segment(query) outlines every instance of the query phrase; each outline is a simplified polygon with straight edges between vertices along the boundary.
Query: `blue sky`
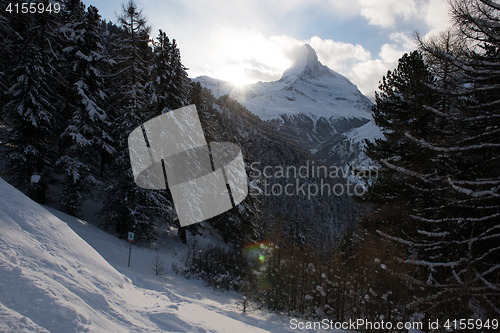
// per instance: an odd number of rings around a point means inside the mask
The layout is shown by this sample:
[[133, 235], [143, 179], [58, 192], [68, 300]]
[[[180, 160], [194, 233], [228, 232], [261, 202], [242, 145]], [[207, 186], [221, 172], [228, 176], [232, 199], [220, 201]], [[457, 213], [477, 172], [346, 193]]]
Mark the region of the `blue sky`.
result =
[[[190, 76], [208, 75], [212, 77], [242, 83], [278, 80], [285, 69], [292, 64], [294, 51], [300, 45], [308, 43], [315, 49], [321, 62], [350, 79], [363, 93], [368, 94], [377, 88], [378, 82], [387, 71], [394, 68], [401, 55], [414, 49], [414, 37], [417, 30], [422, 36], [436, 36], [450, 24], [449, 7], [446, 0], [240, 0], [135, 0], [151, 27], [151, 35], [156, 36], [161, 28], [172, 39], [176, 39], [181, 52], [182, 60]], [[125, 0], [84, 0], [84, 4], [97, 6], [102, 17], [115, 22]]]

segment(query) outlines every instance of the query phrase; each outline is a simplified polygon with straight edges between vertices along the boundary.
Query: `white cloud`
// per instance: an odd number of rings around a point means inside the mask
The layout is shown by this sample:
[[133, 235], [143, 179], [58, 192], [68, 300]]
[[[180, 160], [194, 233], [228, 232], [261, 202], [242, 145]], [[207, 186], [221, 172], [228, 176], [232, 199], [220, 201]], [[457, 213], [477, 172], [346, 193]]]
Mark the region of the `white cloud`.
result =
[[[215, 31], [217, 38], [203, 47], [204, 53], [192, 51], [193, 57], [189, 60], [192, 64], [189, 73], [192, 78], [201, 74], [208, 75], [224, 80], [236, 81], [240, 83], [247, 82], [279, 80], [283, 71], [292, 64], [292, 55], [296, 47], [305, 43], [289, 36], [276, 36], [266, 37], [256, 29], [219, 29]], [[187, 49], [191, 51], [188, 44]]]
[[318, 56], [325, 65], [336, 71], [346, 71], [356, 62], [369, 60], [371, 56], [370, 52], [366, 50], [359, 44], [355, 45], [348, 43], [339, 42], [328, 39], [322, 39], [316, 36], [307, 41], [315, 50]]
[[386, 75], [387, 71], [394, 69], [397, 62], [386, 62], [379, 59], [371, 60], [363, 62], [358, 63], [354, 65], [351, 72], [347, 75], [349, 79], [353, 81], [357, 86], [360, 91], [365, 94], [368, 94], [378, 89], [378, 84], [380, 80], [381, 82], [383, 76]]
[[444, 30], [450, 24], [449, 15], [449, 6], [446, 0], [357, 0], [361, 8], [360, 13], [362, 17], [366, 18], [370, 24], [386, 28], [394, 28], [399, 22], [403, 22], [411, 20], [419, 20], [425, 23], [433, 33]]
[[394, 43], [387, 43], [382, 46], [379, 55], [380, 60], [386, 63], [391, 64], [396, 64], [398, 59], [405, 53], [408, 53], [418, 48], [414, 39], [409, 37], [408, 35], [400, 32], [390, 34], [389, 38]]
[[451, 25], [451, 17], [449, 14], [450, 8], [447, 1], [441, 0], [431, 0], [424, 6], [422, 6], [421, 13], [425, 21], [429, 25], [430, 31], [425, 36], [432, 36], [437, 35]]
[[402, 32], [394, 32], [389, 35], [389, 39], [394, 42], [400, 44], [403, 49], [408, 50], [412, 50], [416, 48], [415, 38], [411, 37], [406, 34]]
[[392, 63], [396, 58], [396, 60], [400, 58], [400, 56], [405, 52], [403, 52], [399, 49], [398, 49], [397, 45], [393, 44], [384, 44], [381, 48], [381, 50], [379, 54], [380, 60], [381, 60], [386, 63]]
[[415, 4], [413, 0], [357, 0], [362, 7], [361, 14], [363, 17], [367, 18], [370, 24], [380, 26], [385, 28], [395, 27], [397, 17], [403, 17], [403, 19], [408, 19], [415, 11]]
[[387, 43], [382, 46], [378, 55], [378, 59], [369, 59], [369, 60], [356, 63], [349, 72], [345, 74], [348, 78], [354, 82], [363, 93], [367, 94], [378, 89], [378, 83], [387, 72], [388, 70], [392, 70], [397, 67], [398, 60], [405, 53], [409, 53], [417, 48], [416, 47], [414, 39], [401, 32], [399, 32], [390, 34], [390, 38], [393, 43]]
[[377, 58], [373, 58], [369, 51], [365, 49], [360, 45], [356, 45], [334, 41], [329, 39], [322, 39], [318, 37], [313, 37], [305, 42], [309, 43], [317, 52], [319, 60], [325, 65], [345, 76], [358, 86], [363, 93], [367, 94], [377, 89], [379, 82], [388, 70], [394, 69], [397, 65], [398, 60], [404, 53], [408, 53], [417, 48], [413, 38], [401, 32], [394, 32], [389, 37], [392, 43], [385, 43], [381, 48]]
[[189, 74], [192, 78], [201, 75], [207, 75], [224, 80], [230, 80], [241, 83], [246, 83], [260, 81], [271, 81], [279, 79], [286, 68], [292, 64], [296, 48], [306, 43], [310, 44], [316, 51], [319, 59], [322, 63], [350, 79], [364, 93], [369, 93], [378, 88], [378, 83], [387, 72], [395, 68], [398, 60], [404, 52], [409, 52], [416, 48], [412, 38], [401, 32], [392, 33], [390, 37], [391, 43], [383, 44], [375, 58], [361, 45], [341, 42], [328, 39], [323, 39], [316, 36], [306, 40], [301, 40], [285, 35], [267, 37], [254, 29], [246, 29], [242, 30], [233, 30], [217, 31], [217, 42], [205, 46], [203, 53], [197, 53], [197, 58], [190, 60], [195, 66], [190, 68]]

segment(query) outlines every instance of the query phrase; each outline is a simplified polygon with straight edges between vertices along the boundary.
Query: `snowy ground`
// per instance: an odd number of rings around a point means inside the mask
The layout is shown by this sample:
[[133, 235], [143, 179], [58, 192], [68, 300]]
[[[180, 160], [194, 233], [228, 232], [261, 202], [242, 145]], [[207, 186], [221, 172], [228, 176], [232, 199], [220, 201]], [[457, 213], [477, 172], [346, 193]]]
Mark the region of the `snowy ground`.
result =
[[151, 265], [157, 251], [153, 248], [132, 246], [131, 266], [127, 267], [129, 243], [118, 239], [90, 224], [52, 209], [39, 206], [0, 178], [0, 332], [239, 332], [292, 332], [289, 317], [253, 309], [244, 315], [236, 303], [242, 298], [238, 293], [215, 291], [200, 281], [187, 280], [172, 273], [171, 264], [179, 260], [184, 248], [177, 237], [164, 236], [156, 246], [167, 270], [164, 276], [155, 276]]

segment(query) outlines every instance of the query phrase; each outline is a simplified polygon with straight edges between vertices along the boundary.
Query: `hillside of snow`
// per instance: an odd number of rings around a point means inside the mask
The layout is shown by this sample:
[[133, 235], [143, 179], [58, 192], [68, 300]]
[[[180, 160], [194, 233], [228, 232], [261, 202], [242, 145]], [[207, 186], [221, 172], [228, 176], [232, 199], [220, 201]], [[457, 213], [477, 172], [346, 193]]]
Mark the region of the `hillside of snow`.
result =
[[380, 128], [376, 125], [374, 120], [371, 121], [362, 126], [358, 128], [355, 128], [345, 134], [349, 139], [353, 143], [364, 143], [364, 139], [369, 139], [367, 140], [373, 141], [384, 137], [382, 132]]
[[376, 125], [374, 120], [372, 120], [361, 127], [355, 128], [348, 132], [344, 134], [350, 147], [356, 147], [352, 148], [359, 152], [355, 159], [351, 160], [350, 163], [353, 167], [367, 170], [368, 169], [377, 165], [374, 162], [366, 156], [365, 151], [366, 145], [364, 140], [367, 139], [373, 142], [377, 139], [385, 138], [380, 128]]
[[83, 221], [37, 204], [0, 178], [0, 332], [212, 332], [291, 332], [289, 317], [254, 310], [245, 314], [236, 305], [241, 296], [237, 293], [216, 291], [205, 287], [201, 281], [188, 280], [172, 273], [171, 264], [182, 256], [182, 245], [177, 237], [165, 238], [156, 244], [167, 271], [167, 275], [157, 276], [152, 271], [152, 261], [156, 254], [155, 249], [132, 245], [131, 266], [127, 267], [129, 244]]

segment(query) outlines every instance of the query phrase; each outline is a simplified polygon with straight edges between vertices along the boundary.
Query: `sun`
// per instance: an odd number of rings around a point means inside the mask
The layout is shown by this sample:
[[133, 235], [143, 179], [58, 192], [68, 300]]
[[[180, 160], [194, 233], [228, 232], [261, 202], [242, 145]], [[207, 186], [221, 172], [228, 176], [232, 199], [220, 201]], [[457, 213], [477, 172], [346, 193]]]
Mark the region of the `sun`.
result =
[[251, 83], [251, 81], [246, 78], [242, 78], [238, 77], [231, 80], [229, 81], [236, 87], [242, 87], [247, 85]]
[[255, 80], [251, 80], [247, 75], [250, 65], [245, 63], [240, 63], [238, 64], [232, 64], [224, 67], [224, 68], [214, 72], [213, 76], [218, 78], [221, 80], [231, 84], [233, 87], [238, 88], [255, 82]]
[[253, 83], [253, 81], [249, 79], [240, 72], [234, 72], [232, 73], [227, 73], [226, 78], [226, 80], [236, 87], [242, 87], [249, 84]]

